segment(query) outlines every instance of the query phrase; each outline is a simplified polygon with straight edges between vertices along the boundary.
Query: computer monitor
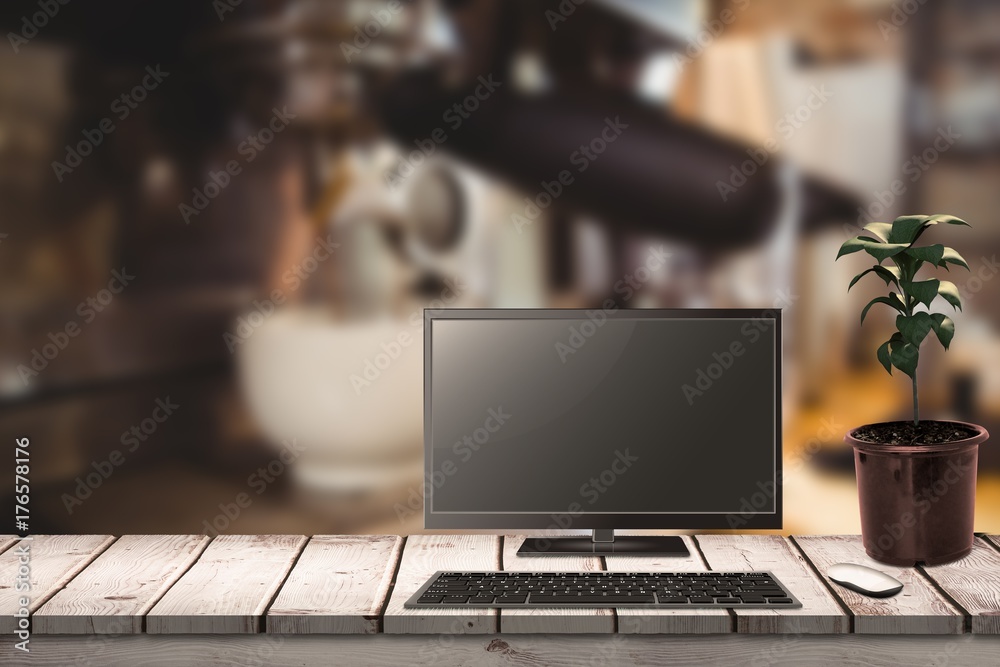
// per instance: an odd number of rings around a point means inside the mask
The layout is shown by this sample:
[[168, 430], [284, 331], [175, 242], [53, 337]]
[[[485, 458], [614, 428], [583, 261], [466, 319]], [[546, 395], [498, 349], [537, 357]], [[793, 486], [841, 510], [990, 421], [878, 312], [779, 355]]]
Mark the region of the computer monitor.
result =
[[590, 536], [528, 538], [519, 553], [548, 554], [583, 553], [687, 554], [679, 536], [614, 536], [614, 529], [756, 529], [781, 527], [781, 333], [779, 309], [618, 309], [609, 301], [604, 309], [442, 309], [425, 311], [425, 526], [432, 529], [591, 530]]

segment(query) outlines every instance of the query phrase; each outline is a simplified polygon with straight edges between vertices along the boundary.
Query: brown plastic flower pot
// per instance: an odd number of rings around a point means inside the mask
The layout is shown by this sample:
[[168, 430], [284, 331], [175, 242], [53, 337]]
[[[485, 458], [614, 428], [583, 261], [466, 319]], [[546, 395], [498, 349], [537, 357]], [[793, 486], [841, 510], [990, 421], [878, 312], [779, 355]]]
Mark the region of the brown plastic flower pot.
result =
[[972, 551], [978, 446], [990, 436], [984, 427], [964, 422], [948, 422], [965, 427], [976, 434], [971, 437], [947, 443], [902, 445], [880, 444], [857, 439], [854, 435], [860, 428], [847, 433], [844, 440], [854, 447], [863, 541], [868, 556], [878, 561], [903, 566], [911, 566], [916, 563], [937, 564], [959, 559]]

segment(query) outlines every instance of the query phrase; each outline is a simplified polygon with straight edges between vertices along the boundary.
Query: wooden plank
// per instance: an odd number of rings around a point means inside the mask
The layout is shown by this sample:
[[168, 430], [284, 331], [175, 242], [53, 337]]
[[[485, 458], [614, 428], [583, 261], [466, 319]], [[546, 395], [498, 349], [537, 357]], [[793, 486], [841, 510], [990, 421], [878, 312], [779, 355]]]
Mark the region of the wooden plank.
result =
[[349, 536], [328, 535], [312, 537], [267, 613], [266, 632], [278, 634], [373, 634], [381, 631], [380, 614], [385, 605], [395, 569], [402, 552], [403, 538], [398, 536]]
[[921, 570], [968, 613], [971, 618], [970, 629], [973, 634], [983, 634], [996, 635], [1000, 634], [1000, 553], [981, 538], [976, 538], [972, 552], [963, 558], [946, 564], [931, 566], [921, 566]]
[[[854, 632], [878, 634], [960, 634], [964, 632], [965, 615], [942, 596], [921, 572], [912, 567], [899, 567], [879, 562], [867, 556], [860, 536], [796, 536], [792, 538], [828, 583], [833, 591], [854, 615]], [[828, 568], [837, 563], [853, 563], [870, 567], [883, 572], [901, 581], [905, 586], [899, 594], [889, 598], [875, 598], [861, 594], [833, 582], [825, 575]]]
[[39, 609], [32, 617], [32, 629], [35, 634], [132, 634], [142, 632], [143, 617], [163, 595], [197, 559], [211, 539], [206, 535], [128, 535], [120, 538]]
[[[18, 619], [13, 615], [21, 608], [19, 602], [22, 597], [30, 598], [29, 613], [32, 614], [113, 542], [115, 537], [107, 535], [35, 535], [18, 543], [0, 554], [0, 636], [10, 637], [15, 630]], [[19, 569], [24, 567], [30, 568], [30, 591], [18, 590]]]
[[736, 609], [736, 632], [741, 633], [805, 633], [849, 633], [850, 619], [830, 592], [798, 551], [784, 537], [773, 535], [705, 535], [695, 539], [712, 571], [770, 571], [781, 580], [804, 606], [798, 609], [771, 610], [767, 609]]
[[146, 632], [154, 634], [181, 633], [259, 633], [262, 616], [307, 541], [304, 536], [266, 535], [225, 535], [215, 538], [195, 564], [166, 593], [146, 616]]
[[[615, 613], [613, 609], [554, 609], [500, 609], [500, 632], [507, 633], [615, 633]], [[505, 537], [501, 566], [501, 570], [532, 572], [599, 571], [603, 569], [600, 556], [517, 556], [517, 550], [525, 540], [524, 536], [511, 535]]]
[[498, 536], [465, 534], [467, 535], [411, 535], [405, 544], [396, 581], [384, 614], [383, 629], [385, 633], [498, 633], [498, 610], [486, 608], [460, 609], [405, 609], [404, 604], [437, 570], [475, 571], [498, 570], [500, 565], [500, 541]]
[[9, 548], [13, 546], [18, 540], [17, 536], [7, 535], [0, 535], [0, 553], [4, 552]]
[[715, 637], [672, 635], [471, 635], [446, 637], [448, 641], [434, 642], [431, 637], [407, 635], [191, 635], [187, 636], [129, 635], [114, 639], [108, 637], [54, 636], [31, 638], [30, 655], [15, 650], [9, 640], [0, 641], [0, 664], [12, 667], [57, 667], [85, 663], [105, 667], [220, 665], [295, 665], [299, 667], [325, 667], [329, 665], [364, 665], [372, 667], [395, 667], [399, 665], [513, 667], [576, 667], [580, 665], [683, 665], [687, 667], [715, 667], [725, 665], [792, 667], [897, 667], [913, 665], [946, 665], [950, 667], [979, 667], [996, 664], [1000, 642], [995, 637], [971, 636], [914, 636], [858, 635], [823, 636], [737, 635], [732, 633]]
[[[726, 609], [646, 609], [626, 608], [617, 610], [619, 633], [658, 634], [705, 634], [728, 633], [733, 631], [733, 615]], [[688, 557], [670, 557], [611, 555], [605, 557], [607, 571], [620, 571], [700, 572], [709, 570], [690, 536], [681, 536], [690, 553]]]

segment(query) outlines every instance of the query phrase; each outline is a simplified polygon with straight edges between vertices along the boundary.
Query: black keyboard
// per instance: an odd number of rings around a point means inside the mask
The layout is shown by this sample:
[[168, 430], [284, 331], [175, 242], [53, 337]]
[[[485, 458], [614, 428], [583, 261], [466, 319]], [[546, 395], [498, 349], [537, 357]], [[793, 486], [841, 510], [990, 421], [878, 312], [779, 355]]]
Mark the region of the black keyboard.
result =
[[404, 604], [406, 608], [483, 607], [500, 608], [605, 607], [712, 608], [801, 608], [801, 604], [771, 572], [699, 572], [674, 573], [654, 572], [460, 572], [438, 571]]

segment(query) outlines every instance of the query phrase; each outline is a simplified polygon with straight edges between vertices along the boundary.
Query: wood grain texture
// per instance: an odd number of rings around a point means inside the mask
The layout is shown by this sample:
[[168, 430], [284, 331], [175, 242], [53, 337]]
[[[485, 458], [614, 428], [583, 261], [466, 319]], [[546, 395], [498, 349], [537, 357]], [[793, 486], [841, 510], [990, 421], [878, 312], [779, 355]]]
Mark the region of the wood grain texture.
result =
[[711, 570], [720, 571], [772, 571], [802, 604], [803, 608], [778, 610], [758, 609], [735, 609], [737, 633], [849, 633], [851, 620], [823, 583], [814, 573], [797, 549], [784, 537], [773, 535], [706, 535], [695, 538]]
[[[15, 631], [17, 620], [14, 615], [20, 607], [20, 597], [30, 598], [29, 613], [34, 614], [40, 607], [113, 542], [115, 538], [107, 535], [36, 535], [20, 541], [0, 554], [0, 635], [6, 639]], [[23, 565], [30, 568], [30, 591], [18, 591], [19, 570]], [[27, 549], [28, 553], [24, 554], [21, 549]]]
[[266, 632], [274, 634], [373, 634], [381, 631], [380, 614], [386, 603], [392, 578], [402, 551], [403, 538], [398, 536], [327, 536], [314, 536], [306, 546], [267, 613]]
[[[504, 609], [500, 610], [500, 632], [507, 633], [613, 633], [615, 629], [615, 613], [613, 609]], [[505, 536], [502, 560], [500, 569], [508, 571], [545, 572], [602, 571], [601, 557], [595, 556], [517, 556], [516, 552], [524, 540], [524, 536]]]
[[404, 604], [437, 570], [473, 571], [498, 570], [500, 565], [500, 540], [498, 536], [486, 535], [410, 535], [405, 544], [395, 585], [384, 613], [383, 632], [392, 634], [419, 633], [498, 633], [498, 610], [486, 608], [460, 609], [405, 609]]
[[963, 558], [946, 564], [931, 566], [921, 566], [921, 570], [964, 609], [971, 618], [970, 628], [972, 633], [977, 634], [1000, 635], [1000, 553], [980, 538], [976, 538], [972, 552]]
[[82, 571], [63, 589], [58, 592], [33, 615], [32, 629], [35, 634], [133, 634], [142, 632], [143, 617], [196, 560], [211, 539], [203, 535], [128, 535], [120, 538]]
[[263, 614], [307, 541], [304, 536], [266, 535], [223, 535], [215, 538], [198, 560], [164, 595], [146, 616], [146, 632], [153, 634], [182, 633], [259, 633]]
[[992, 544], [995, 548], [1000, 549], [1000, 535], [985, 535], [985, 539]]
[[[726, 609], [659, 609], [625, 608], [616, 610], [618, 618], [618, 632], [630, 634], [712, 634], [734, 632], [733, 615]], [[606, 569], [613, 571], [674, 572], [699, 572], [708, 570], [706, 563], [701, 557], [691, 537], [681, 536], [690, 553], [687, 557], [670, 557], [611, 555], [605, 557]]]
[[9, 548], [13, 546], [18, 540], [17, 536], [7, 535], [0, 535], [0, 553], [4, 552]]
[[373, 667], [396, 667], [400, 665], [514, 667], [578, 667], [582, 665], [682, 665], [686, 667], [717, 667], [721, 665], [748, 667], [906, 667], [915, 666], [980, 667], [997, 664], [1000, 638], [970, 635], [954, 636], [892, 636], [876, 635], [812, 636], [740, 635], [731, 634], [712, 637], [629, 635], [469, 635], [448, 637], [448, 643], [431, 644], [427, 636], [385, 635], [364, 636], [358, 635], [191, 635], [187, 636], [131, 635], [113, 639], [107, 637], [47, 636], [32, 639], [30, 655], [14, 650], [10, 641], [0, 642], [0, 664], [12, 667], [64, 667], [71, 665], [186, 667], [209, 664], [215, 667], [278, 666], [315, 667], [362, 665]]
[[[965, 614], [948, 602], [917, 568], [894, 566], [876, 561], [867, 556], [860, 536], [795, 536], [794, 541], [824, 577], [834, 592], [854, 615], [854, 632], [864, 634], [960, 634], [964, 632]], [[875, 598], [861, 594], [833, 582], [825, 575], [830, 566], [839, 563], [852, 563], [867, 566], [890, 575], [904, 584], [903, 590], [891, 598]]]

